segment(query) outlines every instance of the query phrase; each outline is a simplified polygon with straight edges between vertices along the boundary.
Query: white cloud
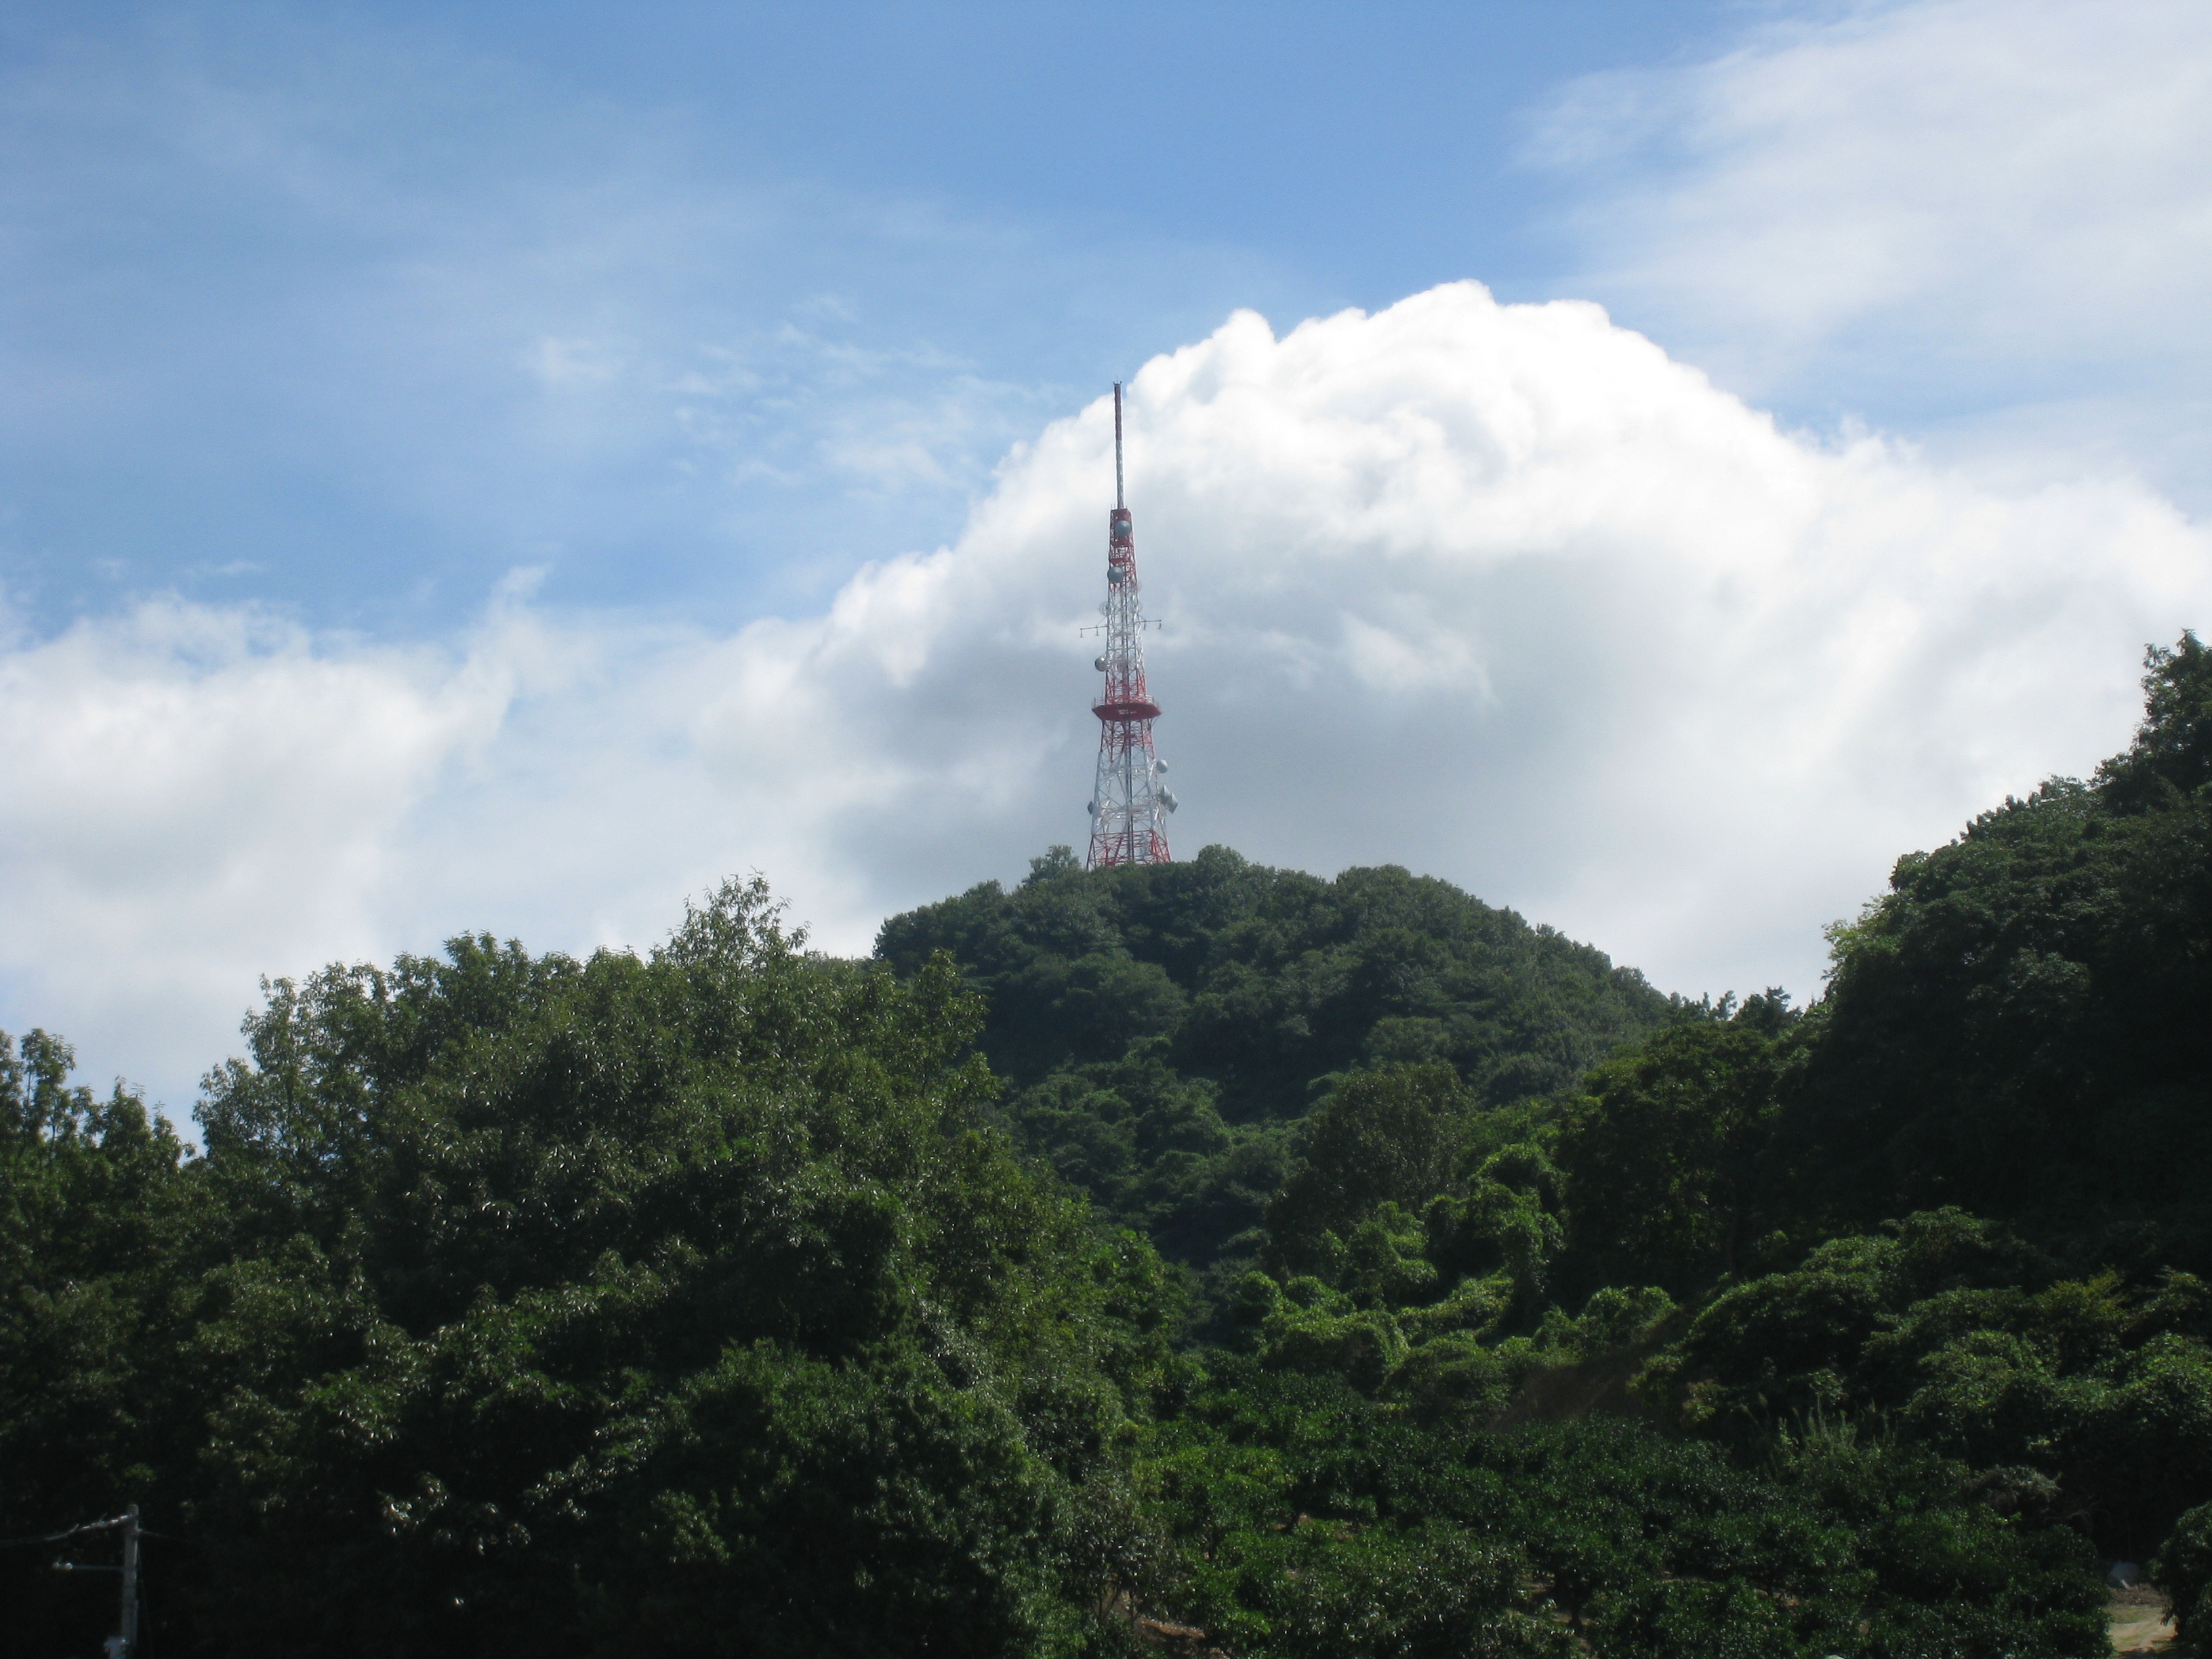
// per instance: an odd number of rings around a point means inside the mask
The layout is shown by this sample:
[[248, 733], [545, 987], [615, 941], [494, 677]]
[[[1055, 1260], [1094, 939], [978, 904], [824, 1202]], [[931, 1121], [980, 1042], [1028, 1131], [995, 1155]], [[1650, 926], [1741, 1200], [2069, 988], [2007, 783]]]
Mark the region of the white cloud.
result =
[[260, 967], [283, 967], [288, 947], [332, 953], [378, 950], [386, 942], [372, 901], [390, 871], [409, 806], [432, 789], [449, 762], [478, 750], [497, 733], [511, 677], [489, 659], [455, 669], [423, 653], [321, 649], [298, 631], [245, 611], [161, 603], [0, 653], [0, 765], [11, 781], [0, 806], [0, 887], [9, 922], [1, 947], [13, 1022], [58, 1027], [87, 1039], [87, 1051], [173, 1089], [237, 1015]]
[[1574, 83], [1538, 126], [1531, 152], [1576, 183], [1572, 215], [1589, 260], [1579, 282], [1742, 391], [1822, 409], [1855, 408], [1928, 427], [1957, 420], [2015, 465], [2140, 466], [2212, 503], [2212, 477], [2200, 454], [2212, 413], [2201, 389], [2212, 366], [2212, 334], [2200, 296], [2212, 238], [2212, 10], [2191, 0], [1927, 0], [1927, 3], [1865, 5], [1775, 24], [1712, 61], [1608, 74]]
[[[1145, 367], [1130, 388], [1129, 478], [1150, 607], [1170, 623], [1153, 647], [1161, 751], [1176, 768], [1180, 850], [1220, 840], [1257, 859], [1331, 871], [1352, 861], [1401, 861], [1566, 928], [1680, 989], [1814, 988], [1820, 927], [1878, 887], [1896, 853], [1947, 837], [1969, 813], [2056, 770], [2081, 771], [2126, 738], [2141, 647], [2212, 617], [2212, 548], [2168, 504], [2124, 482], [1992, 490], [1874, 436], [1828, 445], [1793, 434], [1584, 303], [1505, 307], [1467, 283], [1274, 334], [1253, 313]], [[955, 545], [869, 566], [818, 617], [761, 622], [731, 637], [552, 617], [510, 596], [445, 657], [307, 638], [224, 611], [158, 605], [0, 657], [0, 760], [15, 786], [0, 805], [1, 1015], [76, 1036], [94, 1074], [125, 1071], [167, 1093], [220, 1054], [258, 969], [294, 971], [483, 927], [547, 947], [648, 940], [718, 874], [760, 868], [834, 948], [861, 950], [885, 911], [952, 891], [1080, 831], [1096, 726], [1085, 709], [1111, 469], [1103, 401], [1014, 450]]]

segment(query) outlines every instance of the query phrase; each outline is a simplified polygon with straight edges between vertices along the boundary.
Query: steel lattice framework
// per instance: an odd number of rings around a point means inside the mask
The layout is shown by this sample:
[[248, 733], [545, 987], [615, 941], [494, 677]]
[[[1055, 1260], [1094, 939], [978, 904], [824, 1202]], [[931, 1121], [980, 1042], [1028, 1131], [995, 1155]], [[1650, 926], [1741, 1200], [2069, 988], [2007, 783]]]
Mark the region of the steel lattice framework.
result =
[[1096, 782], [1089, 809], [1093, 824], [1086, 866], [1171, 862], [1164, 821], [1178, 803], [1160, 781], [1167, 768], [1154, 754], [1152, 726], [1162, 711], [1148, 695], [1141, 640], [1148, 623], [1142, 613], [1131, 514], [1123, 501], [1121, 385], [1115, 386], [1116, 504], [1109, 514], [1108, 592], [1101, 609], [1105, 649], [1093, 665], [1103, 676], [1103, 690], [1093, 710], [1102, 723]]

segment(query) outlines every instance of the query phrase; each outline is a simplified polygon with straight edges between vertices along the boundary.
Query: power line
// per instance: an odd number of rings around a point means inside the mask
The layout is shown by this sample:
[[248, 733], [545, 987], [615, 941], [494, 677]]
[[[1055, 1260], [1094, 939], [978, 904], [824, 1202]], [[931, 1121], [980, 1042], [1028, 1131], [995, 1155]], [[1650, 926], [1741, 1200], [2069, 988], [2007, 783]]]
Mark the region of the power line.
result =
[[85, 1534], [112, 1528], [124, 1524], [126, 1517], [117, 1516], [83, 1523], [53, 1534], [28, 1535], [0, 1540], [0, 1547], [59, 1543]]

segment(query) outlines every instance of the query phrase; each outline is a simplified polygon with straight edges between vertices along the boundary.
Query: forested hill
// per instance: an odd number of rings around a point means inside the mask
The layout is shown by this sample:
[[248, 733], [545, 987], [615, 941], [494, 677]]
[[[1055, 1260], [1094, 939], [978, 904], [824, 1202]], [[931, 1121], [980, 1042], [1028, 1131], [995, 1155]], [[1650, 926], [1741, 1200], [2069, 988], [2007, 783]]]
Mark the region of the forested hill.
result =
[[1397, 866], [1349, 869], [1333, 880], [1252, 864], [1217, 845], [1184, 863], [1083, 872], [1066, 847], [1054, 848], [1012, 893], [995, 881], [887, 921], [877, 954], [908, 976], [943, 950], [986, 1002], [983, 1051], [1011, 1088], [1005, 1109], [1018, 1135], [1111, 1214], [1148, 1232], [1170, 1258], [1201, 1264], [1244, 1242], [1290, 1169], [1293, 1124], [1349, 1070], [1423, 1062], [1448, 1064], [1481, 1106], [1509, 1108], [1567, 1087], [1593, 1064], [1686, 1010], [1595, 949]]
[[[2212, 1625], [2212, 656], [2189, 636], [2152, 656], [2137, 738], [2086, 782], [2057, 781], [1898, 864], [1889, 889], [1834, 936], [1835, 974], [1815, 1004], [1671, 1002], [1594, 951], [1395, 869], [1314, 880], [1211, 850], [1182, 866], [1083, 874], [1056, 852], [1013, 893], [988, 886], [888, 924], [876, 962], [826, 961], [782, 933], [763, 888], [729, 884], [651, 952], [572, 959], [461, 935], [442, 954], [279, 981], [198, 1102], [198, 1154], [126, 1089], [94, 1098], [57, 1036], [0, 1037], [0, 1607], [12, 1653], [93, 1653], [113, 1622], [115, 1577], [48, 1572], [52, 1533], [138, 1503], [149, 1521], [146, 1654], [481, 1659], [507, 1655], [1293, 1659], [2106, 1659], [2105, 1563], [2143, 1562], [2201, 1652]], [[112, 1565], [112, 1533], [68, 1540], [79, 1561]]]

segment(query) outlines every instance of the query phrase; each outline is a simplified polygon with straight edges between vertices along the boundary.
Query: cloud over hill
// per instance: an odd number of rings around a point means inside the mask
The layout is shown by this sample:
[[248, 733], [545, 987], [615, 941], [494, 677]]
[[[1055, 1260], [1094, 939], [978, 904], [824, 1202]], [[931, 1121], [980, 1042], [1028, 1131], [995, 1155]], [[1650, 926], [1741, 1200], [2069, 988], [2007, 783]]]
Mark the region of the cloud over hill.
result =
[[[1835, 440], [1790, 432], [1586, 303], [1505, 306], [1463, 283], [1275, 333], [1252, 313], [1146, 365], [1131, 385], [1129, 475], [1148, 609], [1168, 624], [1150, 647], [1183, 848], [1223, 840], [1255, 859], [1328, 871], [1353, 861], [1406, 863], [1593, 940], [1676, 989], [1814, 988], [1820, 924], [1856, 906], [1899, 850], [1946, 838], [1972, 811], [2121, 746], [2142, 644], [2212, 622], [2212, 544], [2163, 499], [2127, 480], [1992, 490], [1872, 434]], [[822, 615], [763, 620], [731, 636], [534, 607], [519, 579], [444, 653], [404, 652], [293, 629], [252, 614], [155, 601], [0, 654], [0, 815], [3, 1023], [67, 1031], [94, 1071], [138, 1076], [179, 1104], [190, 1074], [217, 1056], [258, 971], [293, 972], [482, 926], [546, 946], [646, 941], [666, 928], [676, 896], [732, 869], [759, 868], [833, 949], [862, 950], [882, 914], [997, 874], [1082, 830], [1096, 726], [1085, 708], [1111, 478], [1109, 412], [1103, 399], [1012, 452], [957, 543], [860, 570]]]

